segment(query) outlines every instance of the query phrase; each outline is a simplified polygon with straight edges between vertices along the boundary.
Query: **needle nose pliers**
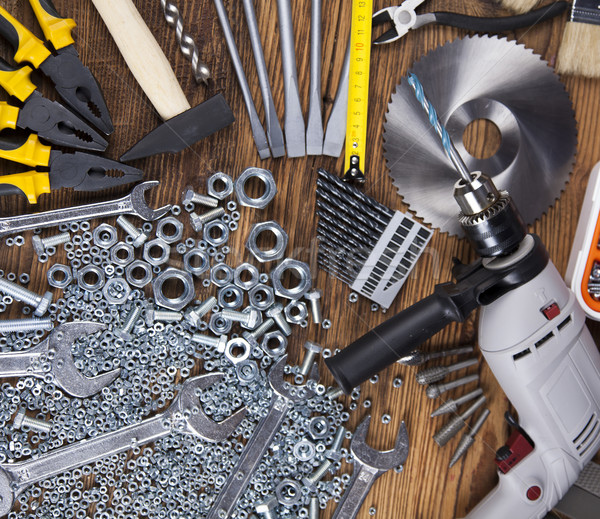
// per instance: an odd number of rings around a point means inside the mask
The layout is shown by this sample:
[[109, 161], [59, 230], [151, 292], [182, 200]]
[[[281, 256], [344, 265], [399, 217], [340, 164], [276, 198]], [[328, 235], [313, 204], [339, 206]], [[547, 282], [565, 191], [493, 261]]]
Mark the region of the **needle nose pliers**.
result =
[[[88, 68], [82, 64], [75, 49], [71, 31], [77, 25], [73, 20], [60, 17], [50, 0], [29, 0], [34, 12], [47, 40], [48, 47], [23, 25], [2, 7], [0, 7], [0, 34], [6, 38], [15, 50], [14, 60], [19, 63], [27, 62], [39, 69], [52, 80], [58, 93], [71, 108], [106, 134], [111, 134], [114, 128], [102, 93], [96, 80]], [[47, 48], [52, 48], [54, 53]]]
[[34, 170], [23, 173], [0, 176], [0, 195], [17, 194], [24, 194], [31, 204], [35, 204], [39, 195], [59, 188], [72, 188], [78, 191], [95, 191], [112, 188], [141, 180], [143, 175], [142, 170], [103, 157], [82, 152], [67, 153], [52, 149], [40, 142], [37, 135], [31, 134], [24, 140], [18, 136], [0, 138], [0, 158], [35, 167], [43, 167], [50, 170], [43, 172]]
[[8, 128], [13, 129], [19, 128], [35, 132], [50, 143], [73, 148], [97, 151], [104, 151], [108, 145], [107, 141], [97, 132], [72, 112], [59, 103], [43, 97], [36, 89], [36, 85], [31, 82], [30, 77], [32, 70], [29, 66], [13, 67], [0, 57], [0, 86], [9, 94], [23, 103], [20, 108], [6, 102], [0, 102], [0, 130]]
[[426, 0], [406, 0], [403, 4], [382, 9], [373, 15], [373, 26], [391, 23], [393, 27], [373, 41], [375, 45], [391, 43], [400, 39], [410, 31], [432, 23], [436, 23], [474, 31], [491, 32], [503, 32], [528, 27], [545, 20], [555, 17], [563, 12], [570, 6], [569, 2], [559, 1], [521, 15], [502, 17], [491, 17], [487, 18], [464, 15], [448, 12], [435, 12], [417, 15], [415, 9]]

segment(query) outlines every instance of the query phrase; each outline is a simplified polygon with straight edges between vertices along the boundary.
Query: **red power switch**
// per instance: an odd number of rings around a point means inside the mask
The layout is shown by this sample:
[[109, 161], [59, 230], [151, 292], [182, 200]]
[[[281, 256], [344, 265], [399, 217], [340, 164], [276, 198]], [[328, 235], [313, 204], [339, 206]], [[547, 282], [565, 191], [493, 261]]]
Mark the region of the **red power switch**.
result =
[[554, 302], [541, 310], [541, 311], [547, 319], [547, 320], [551, 320], [560, 315], [560, 308], [559, 308], [557, 303]]
[[534, 447], [529, 441], [519, 430], [515, 430], [509, 438], [506, 445], [498, 449], [496, 455], [495, 462], [502, 473], [506, 473], [510, 470], [527, 455], [532, 451]]

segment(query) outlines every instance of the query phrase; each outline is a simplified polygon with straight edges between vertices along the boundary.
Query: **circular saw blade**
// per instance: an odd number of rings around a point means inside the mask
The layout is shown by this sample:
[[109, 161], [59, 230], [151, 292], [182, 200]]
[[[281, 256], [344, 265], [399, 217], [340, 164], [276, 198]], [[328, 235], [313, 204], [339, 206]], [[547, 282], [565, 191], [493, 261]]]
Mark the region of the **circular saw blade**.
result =
[[[558, 77], [542, 58], [516, 42], [497, 37], [473, 36], [451, 42], [430, 52], [414, 64], [411, 70], [417, 76], [470, 171], [481, 171], [490, 177], [499, 189], [509, 191], [527, 224], [532, 223], [546, 211], [560, 195], [572, 168], [577, 145], [575, 117], [569, 97]], [[398, 191], [410, 208], [427, 222], [451, 234], [463, 236], [457, 217], [459, 210], [453, 196], [453, 187], [459, 176], [444, 152], [441, 142], [405, 78], [392, 96], [384, 126], [384, 149], [389, 172]], [[464, 129], [477, 119], [489, 119], [499, 128], [501, 141], [498, 151], [488, 159], [478, 159], [467, 152], [463, 143]]]

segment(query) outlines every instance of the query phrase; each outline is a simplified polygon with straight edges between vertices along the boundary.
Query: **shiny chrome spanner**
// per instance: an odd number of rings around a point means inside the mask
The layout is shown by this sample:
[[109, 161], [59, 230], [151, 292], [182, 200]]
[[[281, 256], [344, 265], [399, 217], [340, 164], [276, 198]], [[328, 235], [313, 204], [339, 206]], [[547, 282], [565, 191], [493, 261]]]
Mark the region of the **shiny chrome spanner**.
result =
[[152, 221], [161, 217], [171, 209], [171, 205], [167, 205], [155, 210], [151, 209], [145, 201], [145, 192], [149, 189], [158, 185], [159, 181], [148, 181], [136, 185], [130, 193], [124, 197], [116, 200], [60, 209], [28, 215], [0, 218], [0, 237], [39, 228], [52, 227], [75, 221], [84, 221], [92, 219], [127, 214], [135, 215], [146, 221]]
[[[284, 355], [280, 360], [271, 367], [268, 376], [269, 383], [273, 391], [273, 399], [267, 415], [258, 424], [252, 436], [246, 445], [236, 465], [208, 514], [207, 519], [222, 519], [229, 518], [238, 500], [245, 490], [250, 480], [280, 428], [288, 412], [294, 404], [314, 396], [314, 392], [303, 386], [294, 386], [284, 381], [284, 368], [288, 355]], [[309, 378], [313, 380], [318, 380], [318, 371], [314, 363]]]
[[365, 444], [371, 416], [367, 416], [357, 428], [351, 442], [351, 451], [354, 458], [354, 470], [350, 481], [331, 519], [354, 519], [375, 481], [386, 472], [405, 463], [408, 455], [408, 434], [404, 422], [400, 425], [394, 448], [388, 451], [378, 451]]
[[195, 435], [202, 439], [210, 441], [223, 441], [229, 437], [245, 416], [246, 409], [242, 408], [225, 420], [217, 423], [205, 415], [198, 403], [198, 392], [222, 379], [222, 373], [212, 373], [192, 378], [187, 381], [169, 408], [162, 413], [138, 423], [57, 449], [34, 459], [21, 462], [0, 464], [0, 516], [6, 515], [11, 509], [15, 499], [24, 489], [33, 484], [70, 470], [159, 439], [167, 436], [173, 432]]

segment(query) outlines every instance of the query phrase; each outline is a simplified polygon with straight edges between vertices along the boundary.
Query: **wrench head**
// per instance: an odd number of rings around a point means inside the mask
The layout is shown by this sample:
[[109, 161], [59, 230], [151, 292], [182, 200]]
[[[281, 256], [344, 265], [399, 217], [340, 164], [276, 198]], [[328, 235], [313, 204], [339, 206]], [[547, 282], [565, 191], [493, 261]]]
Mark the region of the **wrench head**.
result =
[[6, 472], [0, 467], [0, 517], [6, 516], [11, 510], [14, 503], [15, 494], [11, 488], [11, 480]]
[[[273, 391], [279, 395], [294, 402], [300, 402], [312, 397], [315, 393], [304, 385], [300, 386], [292, 385], [284, 380], [284, 369], [288, 357], [286, 353], [279, 361], [272, 365], [269, 371], [268, 378], [269, 383]], [[318, 367], [314, 363], [308, 377], [311, 380], [317, 381], [319, 378]]]
[[52, 371], [56, 384], [72, 396], [84, 398], [94, 395], [106, 386], [113, 382], [120, 374], [120, 368], [112, 370], [94, 377], [86, 377], [82, 375], [75, 365], [71, 352], [71, 348], [74, 341], [84, 336], [106, 329], [106, 324], [91, 322], [82, 321], [61, 324], [52, 331], [47, 339], [48, 349], [51, 359]]
[[230, 417], [220, 422], [216, 422], [206, 415], [199, 403], [199, 391], [208, 387], [220, 381], [223, 377], [223, 373], [211, 373], [192, 378], [185, 382], [178, 395], [175, 408], [183, 414], [186, 418], [188, 432], [208, 441], [223, 441], [232, 435], [234, 431], [246, 415], [246, 409], [244, 406]]
[[356, 460], [363, 464], [376, 469], [383, 473], [405, 463], [408, 456], [409, 440], [406, 425], [402, 422], [397, 435], [395, 445], [392, 450], [384, 451], [379, 451], [367, 445], [366, 438], [371, 418], [369, 414], [356, 429], [351, 442], [351, 451]]
[[158, 219], [165, 215], [171, 209], [171, 205], [166, 205], [158, 209], [154, 210], [148, 206], [145, 197], [145, 192], [150, 189], [158, 185], [159, 181], [146, 181], [135, 186], [129, 196], [136, 215], [146, 221], [153, 221]]

